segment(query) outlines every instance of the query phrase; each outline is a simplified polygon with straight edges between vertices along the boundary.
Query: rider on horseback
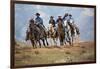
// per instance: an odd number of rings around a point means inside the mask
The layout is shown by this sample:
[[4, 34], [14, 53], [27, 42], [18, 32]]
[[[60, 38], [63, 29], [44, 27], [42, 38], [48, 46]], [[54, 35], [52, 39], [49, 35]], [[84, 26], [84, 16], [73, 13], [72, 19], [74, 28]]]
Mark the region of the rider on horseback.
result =
[[56, 33], [56, 31], [55, 20], [54, 21], [53, 16], [51, 16], [49, 22], [49, 30], [50, 30], [52, 35]]
[[69, 23], [73, 24], [74, 23], [74, 19], [73, 19], [71, 14], [69, 14], [69, 16], [68, 23]]
[[36, 23], [38, 27], [45, 30], [45, 26], [43, 24], [43, 19], [41, 18], [39, 13], [36, 13], [35, 23]]
[[68, 20], [69, 19], [68, 14], [69, 13], [65, 13], [64, 18], [63, 16], [63, 20]]
[[58, 16], [58, 18], [56, 22], [57, 23], [59, 23], [60, 20], [63, 24], [63, 20], [61, 16]]
[[74, 19], [73, 19], [71, 14], [69, 14], [69, 19], [67, 21], [68, 25], [70, 26], [73, 31], [74, 29]]
[[61, 23], [61, 26], [63, 26], [63, 20], [61, 16], [58, 16], [58, 18], [56, 22], [56, 24]]
[[53, 18], [55, 17], [51, 16], [49, 21], [49, 25], [50, 24], [54, 25], [52, 26], [55, 27], [55, 20]]
[[74, 19], [73, 19], [71, 14], [65, 13], [64, 18], [63, 16], [64, 25], [65, 33], [66, 37], [65, 35], [65, 41], [70, 42], [71, 42], [71, 37], [74, 36], [75, 32]]
[[[79, 35], [80, 34], [79, 29], [75, 23], [74, 24], [74, 19], [73, 19], [71, 14], [69, 14], [69, 16], [68, 23], [73, 30], [75, 29], [77, 34]], [[75, 32], [74, 31], [74, 33], [75, 33]]]
[[69, 19], [68, 14], [69, 13], [65, 13], [64, 18], [63, 16], [64, 27], [65, 25], [64, 29], [65, 27], [65, 31], [68, 31], [68, 29], [66, 29], [68, 20]]

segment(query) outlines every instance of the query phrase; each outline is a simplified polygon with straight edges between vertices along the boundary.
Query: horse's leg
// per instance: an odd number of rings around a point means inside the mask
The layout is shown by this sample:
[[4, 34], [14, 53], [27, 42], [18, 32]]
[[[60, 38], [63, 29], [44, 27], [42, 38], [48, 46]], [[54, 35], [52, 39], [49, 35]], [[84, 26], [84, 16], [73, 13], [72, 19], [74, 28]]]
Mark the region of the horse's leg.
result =
[[78, 46], [80, 46], [80, 35], [78, 35]]
[[55, 40], [55, 38], [53, 38], [54, 45], [56, 45], [57, 44]]
[[62, 45], [62, 42], [60, 38], [60, 45]]
[[57, 42], [55, 37], [54, 40], [57, 47]]
[[72, 43], [71, 31], [69, 31], [67, 32], [68, 42], [71, 47]]
[[63, 45], [63, 40], [61, 35], [60, 38], [60, 45]]
[[41, 45], [40, 40], [38, 40], [40, 48], [41, 48]]
[[67, 42], [71, 41], [70, 40], [70, 34], [71, 33], [67, 32]]
[[34, 41], [34, 45], [36, 49], [37, 47], [37, 42], [39, 41], [35, 40]]
[[50, 36], [49, 41], [50, 41], [50, 45], [51, 47], [53, 43], [52, 42], [52, 38]]
[[72, 35], [72, 47], [73, 45], [74, 37]]
[[31, 41], [33, 48], [35, 48], [35, 45], [34, 40], [31, 39], [30, 41]]
[[45, 38], [47, 46], [50, 44], [48, 43], [47, 38]]
[[71, 43], [73, 47], [74, 35], [74, 33], [72, 31], [71, 35], [72, 39], [71, 38], [72, 43]]
[[45, 42], [45, 41], [46, 40], [42, 39], [43, 44], [46, 48]]
[[72, 45], [72, 36], [69, 37], [69, 43], [71, 47]]

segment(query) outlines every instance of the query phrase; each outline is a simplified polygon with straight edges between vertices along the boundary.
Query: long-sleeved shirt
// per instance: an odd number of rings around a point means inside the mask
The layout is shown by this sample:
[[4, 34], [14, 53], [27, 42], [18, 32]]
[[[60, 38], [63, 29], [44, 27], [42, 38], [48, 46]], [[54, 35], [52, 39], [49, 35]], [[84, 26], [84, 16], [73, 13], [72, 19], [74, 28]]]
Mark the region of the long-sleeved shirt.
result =
[[52, 24], [54, 28], [55, 26], [55, 20], [53, 19], [54, 20], [49, 20], [49, 24]]
[[41, 17], [37, 17], [35, 20], [35, 23], [40, 24], [44, 25], [43, 24], [43, 19]]
[[60, 20], [63, 24], [63, 19], [62, 18], [58, 18], [56, 22], [56, 25]]

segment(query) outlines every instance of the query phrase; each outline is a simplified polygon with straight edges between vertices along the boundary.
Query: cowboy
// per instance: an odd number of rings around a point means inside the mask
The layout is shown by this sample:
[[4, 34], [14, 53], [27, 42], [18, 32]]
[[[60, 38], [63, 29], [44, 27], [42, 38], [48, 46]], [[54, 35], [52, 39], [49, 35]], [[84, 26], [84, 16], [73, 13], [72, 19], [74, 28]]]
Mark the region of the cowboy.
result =
[[57, 25], [56, 26], [58, 29], [58, 26], [63, 28], [63, 32], [64, 30], [64, 25], [63, 21], [62, 16], [58, 16], [58, 18], [56, 22]]
[[68, 13], [65, 13], [64, 17], [63, 18], [64, 26], [66, 27], [68, 23], [68, 19], [69, 19]]
[[71, 14], [70, 13], [68, 23], [71, 24], [76, 31], [76, 32], [79, 36], [80, 32], [78, 26], [74, 23], [74, 19], [73, 19]]
[[53, 32], [51, 33], [56, 33], [56, 31], [55, 20], [53, 18], [55, 17], [51, 16], [50, 15], [49, 26], [49, 30]]
[[59, 23], [61, 21], [63, 24], [63, 20], [61, 16], [58, 16], [58, 18], [56, 22], [57, 23]]
[[36, 13], [35, 23], [36, 23], [38, 27], [42, 27], [42, 29], [45, 29], [45, 26], [43, 24], [43, 19], [41, 18], [39, 13]]
[[65, 13], [64, 18], [63, 16], [63, 20], [68, 20], [69, 16], [68, 18], [68, 13]]
[[43, 19], [41, 18], [39, 13], [36, 13], [36, 16], [35, 23], [43, 25]]
[[69, 16], [68, 23], [69, 23], [73, 24], [74, 23], [74, 19], [73, 19], [71, 14], [69, 14]]
[[49, 21], [49, 25], [50, 24], [54, 25], [52, 26], [55, 27], [55, 20], [53, 18], [55, 17], [51, 16]]

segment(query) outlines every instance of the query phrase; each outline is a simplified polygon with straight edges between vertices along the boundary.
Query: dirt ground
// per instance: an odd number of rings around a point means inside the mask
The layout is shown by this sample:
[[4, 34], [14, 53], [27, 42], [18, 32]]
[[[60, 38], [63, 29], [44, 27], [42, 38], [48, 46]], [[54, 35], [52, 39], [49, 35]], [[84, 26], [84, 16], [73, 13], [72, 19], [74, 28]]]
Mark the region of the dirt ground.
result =
[[46, 48], [42, 47], [44, 48], [39, 48], [33, 49], [33, 48], [32, 46], [28, 46], [22, 43], [17, 43], [15, 46], [15, 66], [19, 66], [30, 65], [47, 64], [63, 63], [69, 63], [82, 62], [95, 61], [95, 46], [94, 42], [90, 41], [86, 42], [81, 42], [78, 44], [74, 44], [74, 46], [69, 46], [67, 45], [58, 47], [56, 46], [51, 46]]

